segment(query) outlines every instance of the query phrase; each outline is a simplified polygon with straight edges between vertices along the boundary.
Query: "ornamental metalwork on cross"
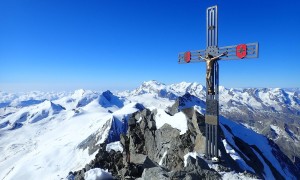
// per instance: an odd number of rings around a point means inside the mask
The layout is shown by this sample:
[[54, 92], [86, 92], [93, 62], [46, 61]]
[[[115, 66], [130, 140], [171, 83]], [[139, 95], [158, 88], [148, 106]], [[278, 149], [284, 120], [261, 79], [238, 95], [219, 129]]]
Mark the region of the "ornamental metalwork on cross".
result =
[[217, 6], [212, 6], [207, 9], [206, 14], [206, 49], [202, 50], [190, 51], [179, 53], [178, 63], [183, 64], [197, 62], [206, 62], [206, 105], [205, 122], [206, 126], [205, 130], [206, 142], [205, 154], [208, 159], [219, 159], [219, 143], [220, 139], [219, 134], [219, 67], [218, 60], [238, 60], [250, 58], [258, 58], [258, 42], [221, 47], [218, 47], [218, 11]]

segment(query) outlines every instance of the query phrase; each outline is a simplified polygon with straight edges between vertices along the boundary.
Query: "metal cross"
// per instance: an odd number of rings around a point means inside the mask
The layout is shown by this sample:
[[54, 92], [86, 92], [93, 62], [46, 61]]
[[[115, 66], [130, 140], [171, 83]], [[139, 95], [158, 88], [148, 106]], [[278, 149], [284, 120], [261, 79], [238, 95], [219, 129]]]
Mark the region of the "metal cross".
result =
[[234, 60], [250, 58], [258, 58], [258, 43], [252, 43], [236, 45], [222, 47], [218, 47], [218, 15], [217, 6], [212, 6], [207, 9], [206, 20], [206, 42], [207, 42], [205, 50], [188, 51], [183, 53], [179, 53], [179, 63], [182, 64], [193, 62], [206, 62], [206, 112], [205, 117], [206, 129], [205, 133], [206, 137], [206, 146], [205, 153], [207, 158], [210, 159], [214, 157], [219, 157], [219, 151], [218, 145], [220, 140], [219, 133], [219, 69], [218, 60]]

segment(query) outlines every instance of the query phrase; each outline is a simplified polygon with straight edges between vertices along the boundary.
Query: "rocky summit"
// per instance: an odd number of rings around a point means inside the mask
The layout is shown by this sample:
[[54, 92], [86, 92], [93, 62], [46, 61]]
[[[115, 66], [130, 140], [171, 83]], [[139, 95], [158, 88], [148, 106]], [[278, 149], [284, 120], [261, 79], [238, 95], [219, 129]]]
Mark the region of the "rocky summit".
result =
[[[239, 172], [243, 177], [254, 178], [259, 178], [261, 177], [252, 172], [243, 171], [239, 166], [226, 152], [225, 147], [221, 148], [221, 152], [222, 156], [221, 160], [218, 164], [214, 164], [210, 161], [205, 160], [204, 152], [205, 138], [205, 129], [204, 116], [199, 113], [193, 108], [188, 108], [181, 111], [186, 115], [188, 129], [184, 134], [180, 134], [180, 131], [167, 123], [158, 129], [156, 125], [155, 118], [157, 114], [157, 110], [151, 111], [147, 109], [133, 113], [128, 120], [128, 128], [127, 133], [120, 136], [120, 141], [123, 147], [123, 152], [113, 150], [107, 151], [106, 143], [101, 144], [100, 148], [94, 159], [81, 170], [74, 172], [70, 172], [69, 179], [81, 180], [84, 179], [85, 172], [91, 169], [96, 168], [107, 169], [113, 175], [114, 179], [150, 179], [154, 180], [171, 179], [221, 179], [222, 175], [218, 172]], [[198, 152], [198, 156], [187, 156], [193, 152]]]

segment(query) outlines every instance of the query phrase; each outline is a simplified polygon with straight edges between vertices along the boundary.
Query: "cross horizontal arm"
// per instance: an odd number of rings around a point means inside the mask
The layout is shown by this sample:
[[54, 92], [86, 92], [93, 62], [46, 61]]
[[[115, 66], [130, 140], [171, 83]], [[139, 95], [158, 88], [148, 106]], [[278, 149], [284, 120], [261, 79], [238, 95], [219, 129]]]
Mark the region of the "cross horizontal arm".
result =
[[202, 59], [201, 56], [204, 57], [205, 57], [205, 54], [206, 50], [198, 50], [194, 51], [189, 51], [191, 54], [191, 58], [189, 62], [186, 62], [184, 57], [185, 57], [186, 52], [183, 52], [179, 53], [178, 59], [178, 63], [181, 64], [189, 63], [200, 62], [204, 62], [206, 61]]
[[[226, 56], [220, 57], [220, 60], [238, 60], [242, 59], [238, 57], [237, 54], [237, 46], [239, 45], [233, 45], [231, 46], [219, 47], [218, 55], [219, 54], [226, 52], [229, 53]], [[243, 58], [258, 58], [258, 53], [259, 47], [258, 49], [258, 44], [257, 42], [255, 43], [251, 43], [245, 44], [247, 48], [246, 52], [246, 56]]]
[[[244, 58], [257, 58], [258, 56], [258, 49], [259, 51], [258, 42], [254, 43], [243, 44], [244, 48], [237, 48], [242, 45], [240, 45], [224, 46], [226, 47], [215, 48], [214, 47], [212, 51], [209, 47], [205, 50], [201, 50], [191, 51], [179, 53], [179, 55], [178, 60], [179, 64], [191, 63], [200, 62], [205, 62], [204, 57], [209, 54], [215, 57], [219, 56], [223, 54], [227, 54], [225, 55], [220, 57], [219, 60], [240, 60]], [[243, 52], [241, 51], [245, 51], [243, 56], [238, 58], [238, 54]], [[188, 54], [188, 59], [187, 57]]]

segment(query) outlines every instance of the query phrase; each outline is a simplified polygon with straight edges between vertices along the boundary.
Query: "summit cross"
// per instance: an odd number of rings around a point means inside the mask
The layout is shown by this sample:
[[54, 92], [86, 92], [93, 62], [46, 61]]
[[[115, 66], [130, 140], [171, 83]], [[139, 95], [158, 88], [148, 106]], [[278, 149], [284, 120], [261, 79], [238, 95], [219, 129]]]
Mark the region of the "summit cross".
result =
[[242, 60], [248, 58], [258, 58], [258, 42], [252, 43], [235, 45], [222, 47], [218, 47], [218, 13], [217, 6], [213, 6], [206, 9], [206, 49], [202, 50], [190, 51], [179, 53], [179, 57], [178, 60], [179, 64], [184, 64], [194, 62], [206, 62], [206, 99], [205, 128], [205, 134], [206, 138], [205, 147], [205, 154], [208, 159], [212, 159], [219, 158], [219, 147], [218, 145], [220, 141], [219, 128], [219, 69], [218, 60]]

